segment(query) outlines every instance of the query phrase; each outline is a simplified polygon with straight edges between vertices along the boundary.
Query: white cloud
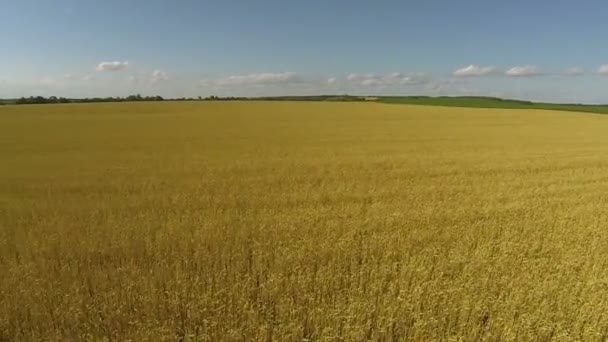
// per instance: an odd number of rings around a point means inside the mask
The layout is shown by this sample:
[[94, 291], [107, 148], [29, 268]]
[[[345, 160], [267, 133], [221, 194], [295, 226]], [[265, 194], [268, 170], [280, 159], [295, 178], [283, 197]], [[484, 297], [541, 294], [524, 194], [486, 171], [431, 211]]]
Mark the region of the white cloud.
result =
[[94, 79], [94, 77], [92, 75], [88, 74], [86, 76], [85, 74], [82, 78], [83, 81], [90, 81]]
[[498, 70], [493, 66], [488, 66], [484, 67], [472, 64], [468, 66], [458, 69], [453, 72], [453, 75], [459, 77], [464, 77], [481, 76], [490, 74], [495, 72]]
[[585, 71], [582, 67], [576, 66], [574, 67], [572, 67], [566, 70], [565, 70], [564, 74], [570, 76], [575, 76], [582, 75], [586, 72]]
[[507, 70], [505, 73], [507, 76], [518, 77], [526, 77], [540, 75], [542, 74], [541, 70], [536, 66], [530, 65], [526, 65], [522, 66], [515, 66]]
[[333, 85], [337, 83], [337, 78], [333, 77], [332, 77], [328, 79], [327, 80], [327, 84], [329, 85]]
[[382, 81], [382, 80], [375, 78], [367, 78], [363, 80], [362, 80], [360, 84], [363, 86], [370, 86], [381, 85]]
[[122, 62], [118, 61], [113, 61], [111, 62], [102, 62], [97, 65], [96, 69], [98, 72], [105, 71], [117, 71], [125, 69], [129, 66], [129, 62], [127, 61]]
[[169, 78], [167, 74], [163, 71], [161, 70], [155, 70], [152, 74], [151, 78], [151, 82], [155, 84], [161, 82], [165, 82], [169, 80]]
[[73, 80], [75, 79], [75, 75], [72, 73], [66, 73], [64, 76], [65, 79], [69, 80]]
[[131, 83], [137, 83], [139, 79], [138, 78], [136, 75], [131, 75], [126, 79]]
[[295, 83], [300, 81], [298, 74], [291, 72], [283, 72], [281, 73], [265, 73], [241, 75], [230, 76], [226, 78], [216, 80], [210, 82], [205, 80], [205, 83], [211, 83], [212, 85], [228, 87], [235, 86], [255, 86], [278, 85], [286, 85], [291, 83]]
[[406, 74], [395, 72], [395, 73], [384, 75], [369, 74], [364, 76], [353, 76], [354, 74], [347, 76], [347, 80], [361, 86], [367, 87], [374, 86], [384, 86], [407, 85], [415, 85], [427, 83], [431, 80], [429, 77], [423, 74], [406, 75]]
[[604, 64], [599, 67], [597, 71], [598, 73], [604, 75], [608, 75], [608, 64]]
[[353, 81], [359, 78], [359, 75], [355, 73], [352, 73], [350, 74], [345, 78], [349, 81]]

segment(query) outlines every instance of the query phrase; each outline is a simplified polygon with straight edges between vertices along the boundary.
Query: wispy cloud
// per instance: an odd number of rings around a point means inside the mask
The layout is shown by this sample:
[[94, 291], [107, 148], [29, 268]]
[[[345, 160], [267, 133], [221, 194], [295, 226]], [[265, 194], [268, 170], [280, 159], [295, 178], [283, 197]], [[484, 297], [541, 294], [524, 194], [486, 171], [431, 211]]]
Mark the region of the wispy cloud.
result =
[[67, 73], [62, 76], [64, 77], [62, 78], [69, 82], [68, 83], [83, 81], [87, 82], [88, 81], [94, 80], [94, 76], [91, 74], [82, 74], [70, 72]]
[[154, 84], [162, 82], [170, 81], [168, 76], [164, 71], [160, 70], [154, 70], [151, 77], [151, 82]]
[[458, 69], [453, 72], [453, 75], [459, 77], [467, 77], [482, 76], [494, 73], [497, 71], [497, 68], [493, 66], [485, 66], [485, 67], [472, 64], [471, 65]]
[[585, 71], [582, 67], [576, 66], [569, 68], [564, 71], [564, 75], [571, 76], [577, 76], [582, 75], [586, 72]]
[[302, 81], [299, 75], [293, 72], [282, 72], [280, 73], [264, 73], [240, 75], [235, 75], [224, 78], [213, 80], [205, 80], [200, 84], [205, 85], [227, 87], [250, 86], [273, 86], [286, 85], [300, 82]]
[[604, 75], [608, 75], [608, 64], [604, 64], [599, 67], [597, 71], [598, 73]]
[[405, 74], [398, 72], [382, 75], [371, 74], [360, 76], [356, 74], [351, 74], [346, 77], [346, 80], [356, 85], [367, 87], [389, 86], [406, 85], [415, 85], [428, 83], [431, 79], [427, 75], [421, 74]]
[[540, 75], [542, 74], [541, 70], [537, 66], [531, 65], [526, 65], [522, 66], [515, 66], [507, 70], [505, 73], [507, 76], [516, 77], [527, 77]]
[[352, 74], [347, 75], [346, 80], [349, 81], [353, 81], [357, 79], [358, 77], [359, 79], [359, 75], [355, 73], [350, 73]]
[[122, 62], [118, 61], [112, 61], [110, 62], [102, 62], [97, 65], [96, 69], [98, 72], [109, 71], [118, 71], [126, 69], [129, 65], [129, 62], [127, 61]]
[[338, 81], [336, 77], [331, 77], [329, 78], [328, 78], [326, 82], [327, 82], [327, 85], [335, 85], [337, 82]]

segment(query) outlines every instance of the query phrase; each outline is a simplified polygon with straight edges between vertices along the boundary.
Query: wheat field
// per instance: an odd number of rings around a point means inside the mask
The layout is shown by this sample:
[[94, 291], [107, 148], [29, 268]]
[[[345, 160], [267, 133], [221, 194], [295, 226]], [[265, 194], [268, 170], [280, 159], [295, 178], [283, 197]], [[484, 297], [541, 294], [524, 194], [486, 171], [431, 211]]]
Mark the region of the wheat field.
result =
[[600, 341], [608, 334], [608, 116], [548, 111], [432, 107], [367, 103], [242, 102], [170, 102], [0, 107], [0, 341], [461, 341]]

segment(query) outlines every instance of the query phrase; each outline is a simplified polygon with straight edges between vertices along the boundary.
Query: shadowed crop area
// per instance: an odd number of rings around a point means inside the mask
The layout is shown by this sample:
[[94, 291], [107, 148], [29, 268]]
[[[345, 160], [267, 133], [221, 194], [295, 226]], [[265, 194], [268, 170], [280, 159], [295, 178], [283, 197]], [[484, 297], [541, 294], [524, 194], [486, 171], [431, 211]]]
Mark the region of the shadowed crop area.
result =
[[374, 103], [284, 102], [219, 102], [87, 104], [0, 107], [0, 340], [122, 341], [163, 340], [207, 341], [258, 340], [283, 341], [440, 340], [601, 340], [608, 335], [608, 211], [608, 116], [550, 111], [431, 107]]

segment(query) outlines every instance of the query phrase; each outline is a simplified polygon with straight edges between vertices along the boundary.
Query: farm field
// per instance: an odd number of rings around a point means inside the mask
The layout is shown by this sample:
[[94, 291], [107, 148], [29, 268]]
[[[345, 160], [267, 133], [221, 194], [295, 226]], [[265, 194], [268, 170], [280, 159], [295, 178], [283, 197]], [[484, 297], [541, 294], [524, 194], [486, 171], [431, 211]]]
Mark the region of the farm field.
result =
[[213, 102], [115, 103], [0, 107], [0, 340], [15, 341], [160, 341], [299, 341], [504, 340], [508, 341], [577, 340], [605, 340], [608, 328], [608, 116], [547, 110], [459, 108], [355, 102]]

